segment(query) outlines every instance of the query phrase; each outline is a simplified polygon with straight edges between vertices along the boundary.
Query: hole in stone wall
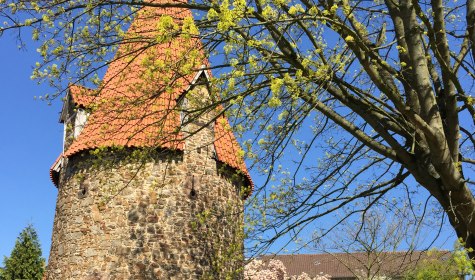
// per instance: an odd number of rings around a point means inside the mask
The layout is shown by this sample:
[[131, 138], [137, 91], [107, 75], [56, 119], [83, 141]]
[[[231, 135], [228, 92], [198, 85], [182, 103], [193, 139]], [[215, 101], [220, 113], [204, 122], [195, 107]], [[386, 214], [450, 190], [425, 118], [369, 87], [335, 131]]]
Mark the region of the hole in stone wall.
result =
[[195, 188], [195, 183], [196, 183], [194, 175], [192, 176], [191, 185], [190, 198], [196, 198], [197, 194], [197, 192]]
[[88, 188], [86, 185], [82, 185], [81, 184], [80, 189], [78, 193], [78, 197], [80, 198], [83, 198], [87, 196]]
[[198, 147], [197, 149], [197, 153], [201, 153], [201, 147]]
[[190, 192], [190, 196], [191, 198], [195, 198], [197, 194], [195, 189], [192, 189]]

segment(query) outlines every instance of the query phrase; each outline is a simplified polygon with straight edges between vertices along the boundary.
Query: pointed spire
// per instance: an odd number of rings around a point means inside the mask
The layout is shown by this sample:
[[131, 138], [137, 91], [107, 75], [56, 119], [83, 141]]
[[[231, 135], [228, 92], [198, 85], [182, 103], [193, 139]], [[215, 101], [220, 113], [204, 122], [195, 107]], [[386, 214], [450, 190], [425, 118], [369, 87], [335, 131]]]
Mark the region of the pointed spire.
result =
[[[70, 92], [73, 96], [73, 100], [87, 100], [87, 106], [91, 113], [81, 133], [64, 152], [64, 157], [69, 157], [82, 151], [105, 147], [121, 146], [126, 147], [159, 147], [177, 150], [184, 150], [183, 136], [180, 130], [180, 116], [177, 106], [177, 99], [189, 89], [203, 65], [208, 65], [207, 59], [203, 52], [201, 43], [189, 9], [170, 7], [160, 8], [147, 6], [138, 11], [103, 79], [102, 83], [96, 91], [79, 90], [74, 86], [70, 86]], [[215, 123], [215, 146], [218, 160], [232, 167], [242, 171], [252, 184], [238, 144], [225, 117], [221, 115]], [[170, 3], [166, 0], [147, 1], [153, 4]], [[81, 94], [93, 94], [87, 98], [79, 96]]]
[[[80, 151], [101, 146], [152, 146], [157, 145], [174, 149], [183, 149], [182, 135], [176, 131], [180, 124], [179, 115], [176, 109], [176, 100], [189, 86], [196, 74], [196, 70], [205, 63], [206, 59], [201, 51], [201, 44], [199, 40], [186, 34], [181, 34], [186, 22], [192, 22], [191, 13], [188, 9], [180, 8], [167, 8], [145, 7], [138, 11], [134, 20], [107, 71], [100, 87], [95, 93], [98, 97], [92, 107], [93, 111], [87, 125], [80, 136], [65, 153], [65, 157]], [[149, 1], [153, 3], [163, 3], [166, 1]]]

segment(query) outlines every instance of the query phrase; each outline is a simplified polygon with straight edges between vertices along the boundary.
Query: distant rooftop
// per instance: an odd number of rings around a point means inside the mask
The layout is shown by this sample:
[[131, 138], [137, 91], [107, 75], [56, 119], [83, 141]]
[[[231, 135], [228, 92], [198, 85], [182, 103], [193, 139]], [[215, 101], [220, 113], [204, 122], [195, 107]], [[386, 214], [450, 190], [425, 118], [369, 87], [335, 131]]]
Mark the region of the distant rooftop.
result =
[[439, 251], [433, 255], [425, 251], [412, 251], [408, 252], [383, 252], [370, 254], [361, 252], [353, 253], [301, 254], [289, 255], [262, 256], [260, 259], [266, 261], [273, 259], [282, 261], [286, 268], [289, 276], [299, 275], [304, 272], [313, 277], [323, 274], [331, 275], [332, 279], [345, 280], [356, 279], [356, 274], [366, 271], [370, 268], [372, 273], [397, 278], [403, 275], [403, 273], [414, 267], [421, 261], [425, 259], [440, 258], [447, 258], [451, 255], [449, 251]]

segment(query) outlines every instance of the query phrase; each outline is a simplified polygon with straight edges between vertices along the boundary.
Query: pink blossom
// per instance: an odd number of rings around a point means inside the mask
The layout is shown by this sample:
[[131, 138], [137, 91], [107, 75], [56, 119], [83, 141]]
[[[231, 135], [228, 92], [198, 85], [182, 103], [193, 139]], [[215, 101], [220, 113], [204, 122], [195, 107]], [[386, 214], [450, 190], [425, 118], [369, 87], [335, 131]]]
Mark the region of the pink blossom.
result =
[[286, 268], [282, 261], [273, 259], [266, 263], [261, 260], [254, 259], [248, 263], [245, 267], [244, 272], [244, 279], [247, 280], [330, 280], [332, 276], [321, 274], [313, 278], [304, 272], [297, 276], [288, 276], [287, 273]]

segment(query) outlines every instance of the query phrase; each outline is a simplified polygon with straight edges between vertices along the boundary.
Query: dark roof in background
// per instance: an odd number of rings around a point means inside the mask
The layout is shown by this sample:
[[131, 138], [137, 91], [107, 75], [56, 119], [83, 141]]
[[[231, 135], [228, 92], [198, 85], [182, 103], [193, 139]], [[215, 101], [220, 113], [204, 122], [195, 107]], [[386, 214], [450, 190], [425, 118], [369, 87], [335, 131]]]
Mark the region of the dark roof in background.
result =
[[425, 259], [442, 258], [448, 258], [451, 252], [445, 251], [430, 252], [413, 251], [408, 252], [390, 252], [374, 253], [370, 255], [366, 253], [347, 253], [307, 254], [262, 256], [260, 259], [267, 261], [274, 259], [282, 261], [286, 268], [289, 276], [299, 275], [304, 272], [313, 277], [322, 274], [327, 274], [334, 278], [351, 278], [356, 276], [353, 274], [359, 270], [367, 271], [366, 267], [370, 266], [374, 268], [373, 272], [378, 272], [379, 275], [393, 276], [397, 276], [401, 275], [408, 270], [413, 268], [420, 262]]

